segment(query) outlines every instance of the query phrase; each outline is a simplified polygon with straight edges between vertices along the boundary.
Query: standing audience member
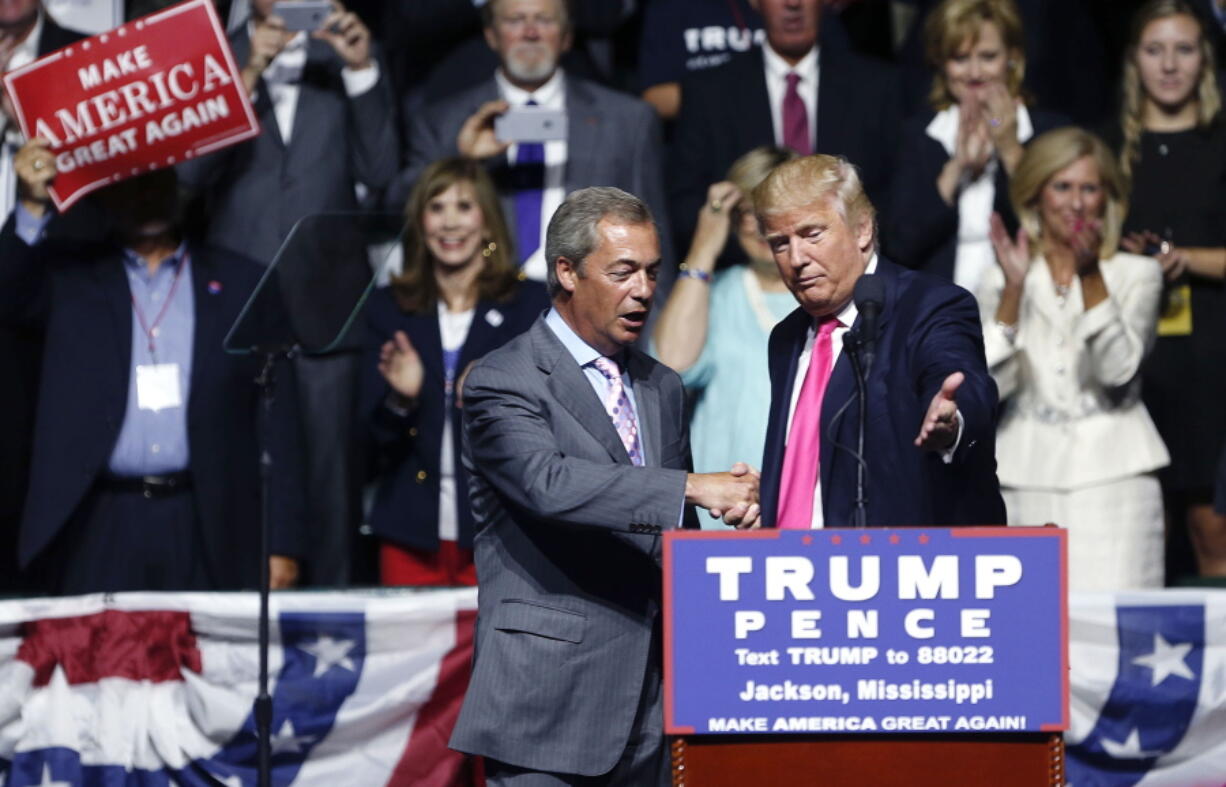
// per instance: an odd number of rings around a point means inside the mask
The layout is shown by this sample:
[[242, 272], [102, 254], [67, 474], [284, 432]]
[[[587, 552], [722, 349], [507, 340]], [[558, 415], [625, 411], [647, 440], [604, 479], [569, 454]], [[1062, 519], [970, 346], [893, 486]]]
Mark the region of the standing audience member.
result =
[[638, 79], [643, 99], [653, 106], [662, 119], [672, 120], [677, 116], [681, 103], [681, 82], [685, 75], [721, 66], [735, 57], [754, 51], [765, 38], [761, 17], [749, 0], [652, 0], [644, 7], [638, 51]]
[[784, 280], [800, 305], [771, 332], [768, 351], [771, 396], [762, 470], [762, 525], [791, 529], [855, 526], [857, 517], [857, 458], [845, 448], [857, 444], [855, 367], [867, 356], [852, 344], [866, 329], [853, 295], [859, 282], [877, 286], [882, 305], [874, 342], [875, 359], [866, 375], [867, 410], [862, 447], [866, 471], [865, 522], [869, 526], [1004, 524], [1005, 514], [995, 470], [996, 389], [986, 364], [973, 296], [949, 282], [898, 266], [878, 255], [875, 210], [848, 160], [819, 154], [780, 164], [753, 192], [754, 206], [763, 234]]
[[1157, 0], [1141, 8], [1135, 20], [1133, 38], [1124, 62], [1124, 104], [1115, 134], [1121, 169], [1131, 178], [1132, 192], [1122, 245], [1131, 251], [1158, 255], [1167, 278], [1155, 349], [1143, 368], [1143, 395], [1171, 454], [1171, 464], [1163, 474], [1165, 498], [1173, 526], [1188, 529], [1200, 574], [1226, 576], [1226, 519], [1211, 510], [1215, 465], [1226, 443], [1226, 229], [1226, 125], [1212, 51], [1199, 18], [1182, 0]]
[[[565, 0], [491, 0], [483, 6], [485, 40], [499, 56], [500, 68], [476, 86], [431, 105], [411, 119], [406, 168], [387, 197], [391, 204], [403, 204], [408, 192], [425, 167], [435, 160], [456, 154], [484, 161], [497, 184], [521, 264], [529, 278], [543, 281], [547, 273], [542, 240], [547, 223], [567, 192], [592, 185], [612, 185], [642, 196], [657, 216], [665, 216], [659, 124], [649, 105], [571, 74], [558, 66], [559, 56], [571, 47], [572, 23]], [[511, 143], [499, 139], [494, 128], [498, 116], [533, 105], [565, 112], [568, 132], [565, 139]], [[662, 275], [671, 282], [667, 266]], [[666, 255], [669, 245], [666, 237], [663, 242]]]
[[[372, 50], [369, 31], [357, 17], [338, 5], [316, 33], [290, 33], [272, 12], [275, 0], [253, 0], [251, 19], [231, 35], [231, 44], [264, 131], [256, 138], [179, 166], [180, 178], [202, 205], [205, 238], [213, 245], [240, 251], [264, 263], [271, 261], [294, 225], [306, 215], [358, 211], [357, 186], [377, 193], [387, 185], [397, 168], [397, 138], [390, 87]], [[304, 418], [312, 534], [312, 583], [345, 584], [349, 577], [350, 540], [358, 522], [358, 494], [353, 445], [359, 355], [356, 342], [342, 346], [347, 350], [327, 358], [295, 358]], [[364, 285], [371, 273], [360, 239], [349, 257], [333, 260], [330, 275], [344, 283], [316, 296], [341, 298]], [[318, 317], [294, 307], [290, 317], [299, 325]]]
[[[261, 516], [260, 449], [268, 449], [276, 467], [270, 499], [273, 556], [269, 567], [273, 588], [290, 586], [298, 575], [302, 514], [297, 411], [291, 369], [280, 374], [265, 446], [258, 443], [261, 402], [252, 383], [261, 369], [258, 357], [228, 355], [221, 342], [262, 275], [261, 267], [237, 254], [188, 244], [181, 237], [175, 172], [165, 169], [109, 187], [102, 197], [117, 231], [117, 243], [94, 249], [67, 248], [43, 235], [53, 217], [47, 186], [55, 175], [55, 157], [42, 139], [25, 144], [14, 160], [20, 183], [20, 204], [0, 234], [0, 318], [39, 326], [45, 337], [29, 486], [21, 525], [19, 559], [56, 594], [142, 590], [208, 590], [253, 588], [258, 582]], [[257, 316], [271, 326], [285, 319], [277, 312]]]
[[384, 585], [476, 585], [472, 556], [473, 518], [468, 502], [467, 474], [461, 464], [460, 393], [458, 385], [470, 363], [525, 330], [549, 305], [540, 283], [521, 281], [494, 186], [482, 166], [470, 159], [444, 159], [428, 167], [415, 186], [405, 212], [411, 227], [405, 243], [404, 270], [387, 288], [376, 291], [367, 305], [367, 335], [361, 402], [380, 456], [381, 479], [370, 516], [371, 527], [381, 540], [381, 578]]
[[934, 72], [929, 100], [934, 111], [908, 120], [902, 132], [902, 146], [892, 187], [890, 221], [885, 231], [885, 246], [897, 262], [951, 279], [974, 293], [985, 270], [995, 266], [989, 235], [989, 219], [994, 210], [1013, 219], [1008, 203], [1008, 182], [1030, 137], [1059, 125], [1056, 117], [1029, 109], [1021, 96], [1025, 65], [1021, 19], [1013, 0], [945, 0], [928, 15], [925, 30], [927, 58]]
[[[5, 381], [0, 389], [0, 467], [7, 468], [0, 475], [0, 591], [19, 589], [15, 559], [17, 532], [28, 475], [41, 346], [39, 331], [0, 325], [0, 379]], [[42, 8], [39, 0], [10, 0], [0, 4], [0, 74], [23, 66], [44, 55], [78, 40], [81, 34], [60, 27]], [[0, 222], [6, 220], [16, 204], [17, 179], [13, 167], [14, 156], [24, 142], [6, 93], [0, 89]]]
[[999, 264], [983, 280], [979, 294], [987, 357], [1005, 403], [998, 433], [999, 474], [1011, 524], [1032, 525], [1053, 522], [1068, 528], [1070, 590], [1112, 590], [1162, 587], [1163, 508], [1156, 471], [1168, 463], [1168, 454], [1140, 397], [1140, 364], [1152, 344], [1161, 289], [1161, 269], [1153, 259], [1118, 251], [1121, 221], [1126, 208], [1124, 181], [1107, 146], [1090, 133], [1072, 127], [1049, 132], [1032, 141], [1014, 174], [1010, 194], [1023, 226], [1012, 240], [998, 217], [993, 217], [992, 240]]
[[[696, 471], [707, 472], [729, 467], [739, 460], [760, 466], [770, 392], [766, 355], [767, 341], [774, 325], [795, 308], [795, 302], [782, 279], [757, 225], [751, 193], [775, 166], [796, 156], [788, 149], [760, 146], [738, 159], [729, 171], [726, 180], [711, 186], [688, 254], [655, 328], [654, 341], [659, 361], [679, 372], [688, 391], [698, 393], [689, 427]], [[716, 261], [731, 236], [736, 239], [737, 253], [744, 262], [715, 274]]]
[[893, 169], [901, 120], [901, 97], [894, 69], [839, 46], [818, 47], [823, 0], [753, 0], [763, 17], [767, 41], [757, 52], [714, 69], [696, 73], [683, 80], [681, 107], [673, 140], [671, 186], [671, 204], [678, 237], [691, 237], [710, 184], [720, 180], [735, 160], [753, 147], [772, 144], [788, 147], [803, 155], [816, 152], [841, 155], [857, 166], [870, 197], [879, 205]]

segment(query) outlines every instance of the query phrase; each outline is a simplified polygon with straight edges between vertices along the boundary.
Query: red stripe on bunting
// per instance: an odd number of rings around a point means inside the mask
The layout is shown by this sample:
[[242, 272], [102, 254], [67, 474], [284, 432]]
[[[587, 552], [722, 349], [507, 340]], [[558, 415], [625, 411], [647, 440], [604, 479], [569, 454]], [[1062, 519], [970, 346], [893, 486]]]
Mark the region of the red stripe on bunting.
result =
[[37, 620], [23, 624], [23, 641], [16, 656], [35, 670], [34, 688], [48, 685], [57, 665], [63, 669], [69, 685], [96, 683], [101, 678], [116, 677], [155, 682], [182, 680], [182, 672], [185, 668], [197, 673], [202, 671], [201, 655], [191, 628], [190, 614], [185, 611], [127, 611], [110, 610], [91, 615]]
[[470, 676], [476, 610], [464, 610], [457, 613], [455, 645], [441, 660], [438, 679], [430, 697], [420, 709], [408, 743], [388, 782], [388, 787], [464, 787], [473, 783], [470, 758], [448, 748], [448, 741], [457, 719]]

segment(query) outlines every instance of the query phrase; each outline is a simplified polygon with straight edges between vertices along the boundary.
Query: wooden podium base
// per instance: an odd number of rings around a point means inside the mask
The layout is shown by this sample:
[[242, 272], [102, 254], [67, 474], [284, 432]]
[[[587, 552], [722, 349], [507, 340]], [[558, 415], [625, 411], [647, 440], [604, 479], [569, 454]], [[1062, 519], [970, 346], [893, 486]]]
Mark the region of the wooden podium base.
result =
[[671, 745], [673, 783], [674, 787], [731, 787], [787, 785], [841, 785], [873, 787], [950, 787], [1011, 787], [1062, 786], [1064, 782], [1064, 747], [1061, 733], [966, 735], [780, 736], [701, 736], [672, 738]]

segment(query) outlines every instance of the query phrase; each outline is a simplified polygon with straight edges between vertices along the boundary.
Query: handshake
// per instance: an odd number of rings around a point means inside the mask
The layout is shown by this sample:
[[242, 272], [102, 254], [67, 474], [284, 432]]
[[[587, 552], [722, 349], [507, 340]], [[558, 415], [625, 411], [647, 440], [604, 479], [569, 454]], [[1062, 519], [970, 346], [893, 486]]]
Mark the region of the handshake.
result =
[[712, 518], [722, 518], [727, 525], [742, 529], [757, 529], [760, 525], [760, 512], [759, 495], [760, 473], [742, 462], [737, 462], [729, 472], [717, 473], [688, 474], [685, 491], [686, 502], [708, 509]]

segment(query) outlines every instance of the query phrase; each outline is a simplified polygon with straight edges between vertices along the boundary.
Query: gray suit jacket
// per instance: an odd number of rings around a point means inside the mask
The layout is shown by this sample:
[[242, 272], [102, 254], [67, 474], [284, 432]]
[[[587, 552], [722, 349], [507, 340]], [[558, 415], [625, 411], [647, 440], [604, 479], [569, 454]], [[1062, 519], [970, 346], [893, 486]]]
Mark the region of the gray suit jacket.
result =
[[[213, 245], [233, 249], [264, 263], [271, 260], [296, 222], [305, 215], [326, 212], [352, 212], [359, 208], [354, 185], [359, 182], [377, 193], [388, 185], [397, 168], [398, 141], [390, 83], [384, 71], [374, 88], [352, 99], [346, 95], [341, 75], [342, 62], [327, 43], [311, 38], [289, 145], [281, 137], [267, 87], [261, 79], [254, 106], [263, 131], [259, 136], [177, 167], [182, 185], [204, 201], [207, 240]], [[230, 37], [236, 62], [245, 63], [251, 49], [245, 24]]]
[[[690, 456], [683, 411], [684, 391], [677, 373], [630, 348], [627, 361], [651, 467], [633, 467], [604, 407], [578, 365], [542, 319], [528, 331], [474, 364], [464, 388], [465, 465], [470, 475], [470, 499], [476, 522], [475, 550], [480, 592], [473, 675], [450, 746], [530, 769], [592, 776], [611, 771], [626, 747], [646, 675], [661, 668], [651, 642], [661, 606], [660, 532], [678, 526]], [[693, 525], [693, 511], [687, 507], [687, 525]]]
[[[670, 227], [662, 175], [662, 144], [658, 119], [652, 109], [640, 100], [567, 73], [565, 79], [566, 106], [568, 117], [568, 148], [564, 187], [567, 193], [590, 186], [615, 186], [643, 199], [652, 210], [661, 233], [662, 255], [671, 260]], [[387, 209], [400, 212], [419, 174], [433, 161], [457, 154], [456, 139], [462, 125], [483, 103], [501, 98], [492, 74], [486, 81], [453, 96], [431, 104], [411, 118], [405, 168], [388, 191]], [[506, 155], [492, 158], [487, 164], [501, 195], [510, 231], [515, 232], [513, 195], [509, 184], [510, 168]]]

